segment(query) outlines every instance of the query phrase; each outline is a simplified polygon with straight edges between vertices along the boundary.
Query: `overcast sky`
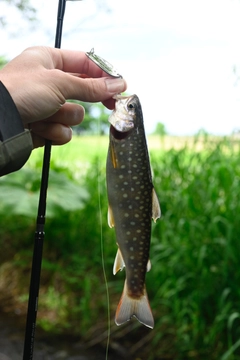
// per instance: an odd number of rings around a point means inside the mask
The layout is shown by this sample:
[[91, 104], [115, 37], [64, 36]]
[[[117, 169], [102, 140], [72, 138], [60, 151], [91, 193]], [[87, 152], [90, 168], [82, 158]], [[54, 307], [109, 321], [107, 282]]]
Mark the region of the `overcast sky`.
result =
[[[128, 82], [128, 93], [138, 95], [142, 104], [146, 131], [150, 132], [154, 130], [157, 122], [164, 123], [168, 132], [177, 135], [195, 134], [201, 127], [213, 134], [229, 134], [235, 129], [240, 129], [240, 87], [237, 79], [240, 73], [240, 0], [150, 0], [146, 1], [132, 0], [85, 0], [81, 1], [67, 1], [63, 30], [62, 47], [88, 51], [93, 47], [96, 53], [115, 65]], [[1, 2], [1, 13], [7, 17], [8, 24], [4, 29], [0, 29], [1, 53], [10, 59], [30, 45], [54, 45], [58, 0], [31, 0], [32, 5], [36, 7], [38, 20], [31, 31], [18, 12]], [[236, 66], [237, 72], [232, 71]]]

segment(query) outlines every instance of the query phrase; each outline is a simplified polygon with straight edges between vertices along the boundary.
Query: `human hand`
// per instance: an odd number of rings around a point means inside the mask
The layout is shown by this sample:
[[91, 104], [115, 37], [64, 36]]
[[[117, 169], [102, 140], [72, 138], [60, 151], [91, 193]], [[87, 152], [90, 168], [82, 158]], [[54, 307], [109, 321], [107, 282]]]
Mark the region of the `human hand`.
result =
[[119, 78], [115, 79], [109, 76], [98, 67], [86, 56], [84, 52], [56, 49], [48, 47], [33, 47], [27, 49], [7, 64], [0, 72], [0, 79], [8, 90], [14, 101], [17, 107], [25, 126], [31, 127], [34, 147], [43, 146], [46, 139], [52, 140], [54, 144], [63, 144], [67, 142], [71, 139], [72, 133], [70, 126], [79, 124], [84, 119], [84, 108], [78, 104], [70, 103], [66, 103], [66, 99], [72, 99], [90, 102], [97, 102], [101, 101], [108, 109], [113, 109], [115, 101], [111, 97], [126, 90], [126, 84], [125, 80]]

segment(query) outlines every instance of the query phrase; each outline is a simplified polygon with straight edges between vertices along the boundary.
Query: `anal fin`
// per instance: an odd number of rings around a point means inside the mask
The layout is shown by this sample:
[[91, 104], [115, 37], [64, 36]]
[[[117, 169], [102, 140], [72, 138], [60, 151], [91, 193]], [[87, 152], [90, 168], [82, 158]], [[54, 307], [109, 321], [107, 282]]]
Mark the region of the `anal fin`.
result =
[[113, 272], [114, 276], [120, 269], [122, 271], [125, 266], [125, 265], [120, 249], [118, 249], [115, 259], [113, 268]]

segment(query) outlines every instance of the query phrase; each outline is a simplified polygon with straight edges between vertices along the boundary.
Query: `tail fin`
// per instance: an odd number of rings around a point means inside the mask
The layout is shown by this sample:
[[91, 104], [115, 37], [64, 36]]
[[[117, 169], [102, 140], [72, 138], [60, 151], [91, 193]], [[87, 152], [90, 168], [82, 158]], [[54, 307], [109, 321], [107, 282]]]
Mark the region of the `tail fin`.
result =
[[118, 306], [115, 317], [115, 321], [117, 325], [121, 325], [131, 319], [131, 317], [135, 316], [139, 322], [150, 328], [154, 328], [154, 321], [151, 309], [149, 303], [147, 295], [146, 289], [144, 289], [144, 295], [138, 299], [135, 299], [129, 296], [127, 292], [127, 283], [125, 279], [125, 281], [123, 293]]

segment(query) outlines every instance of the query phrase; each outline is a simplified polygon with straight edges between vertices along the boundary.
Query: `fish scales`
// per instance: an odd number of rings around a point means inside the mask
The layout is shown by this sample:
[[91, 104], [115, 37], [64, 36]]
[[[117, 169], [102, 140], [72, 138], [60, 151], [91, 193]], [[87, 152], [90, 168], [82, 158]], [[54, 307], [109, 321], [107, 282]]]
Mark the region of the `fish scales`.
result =
[[114, 143], [114, 150], [116, 154], [118, 166], [114, 168], [111, 160], [111, 156], [108, 156], [108, 162], [107, 166], [108, 176], [108, 192], [109, 202], [113, 211], [113, 214], [117, 240], [119, 246], [126, 266], [126, 274], [129, 291], [133, 297], [143, 295], [143, 291], [145, 280], [145, 273], [149, 256], [149, 250], [150, 244], [149, 240], [151, 233], [151, 216], [152, 204], [150, 200], [152, 195], [152, 184], [149, 177], [147, 160], [146, 145], [141, 133], [141, 129], [138, 130], [138, 134], [135, 134], [136, 130], [133, 133], [124, 139], [124, 143], [122, 140], [111, 139]]
[[[144, 323], [146, 326], [153, 327], [153, 319], [147, 297], [145, 285], [145, 276], [149, 261], [149, 256], [151, 232], [151, 225], [152, 217], [156, 220], [160, 215], [160, 207], [154, 189], [152, 181], [148, 150], [145, 135], [141, 105], [137, 96], [135, 95], [129, 97], [124, 97], [118, 96], [116, 100], [116, 108], [109, 120], [112, 124], [110, 128], [110, 140], [107, 161], [107, 186], [109, 206], [109, 225], [115, 227], [117, 242], [120, 251], [118, 251], [114, 266], [114, 274], [125, 266], [126, 270], [126, 280], [123, 294], [118, 307], [116, 315], [116, 323], [119, 324], [129, 320], [132, 316], [136, 316], [140, 322]], [[126, 131], [119, 131], [123, 128]]]

